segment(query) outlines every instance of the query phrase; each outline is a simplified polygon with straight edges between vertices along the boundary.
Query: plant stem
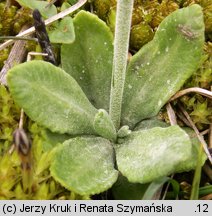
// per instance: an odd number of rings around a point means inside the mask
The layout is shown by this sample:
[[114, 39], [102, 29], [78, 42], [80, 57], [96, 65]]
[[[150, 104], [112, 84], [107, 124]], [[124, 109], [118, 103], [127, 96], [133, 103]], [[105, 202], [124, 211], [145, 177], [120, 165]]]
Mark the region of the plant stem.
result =
[[127, 61], [129, 42], [131, 22], [132, 16], [133, 4], [134, 0], [118, 0], [117, 5], [116, 25], [115, 30], [114, 52], [113, 61], [113, 65], [111, 85], [110, 106], [109, 112], [112, 120], [117, 130], [120, 127], [121, 111], [122, 100], [125, 80], [126, 69], [127, 65]]
[[190, 200], [198, 200], [199, 198], [199, 189], [201, 177], [201, 173], [202, 169], [201, 162], [203, 154], [204, 153], [202, 145], [201, 145], [199, 149], [197, 163], [195, 171], [193, 180], [192, 185]]

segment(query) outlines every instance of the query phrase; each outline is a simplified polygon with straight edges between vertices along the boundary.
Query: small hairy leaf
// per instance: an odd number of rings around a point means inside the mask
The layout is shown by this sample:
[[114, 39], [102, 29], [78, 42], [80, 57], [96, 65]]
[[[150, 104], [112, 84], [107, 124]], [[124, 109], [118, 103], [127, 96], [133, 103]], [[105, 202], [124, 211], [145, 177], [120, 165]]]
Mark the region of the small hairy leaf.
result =
[[74, 19], [74, 23], [76, 39], [75, 39], [74, 43], [67, 45], [62, 45], [61, 52], [61, 58], [62, 66], [66, 72], [72, 75], [79, 84], [88, 98], [97, 109], [102, 108], [108, 111], [109, 109], [109, 102], [111, 82], [112, 70], [113, 48], [113, 38], [109, 28], [107, 25], [96, 16], [88, 12], [80, 11]]
[[129, 126], [125, 126], [127, 125], [123, 126], [122, 126], [117, 133], [117, 135], [119, 138], [123, 138], [127, 136], [131, 133], [131, 129], [130, 131]]
[[61, 69], [49, 63], [42, 61], [31, 61], [18, 65], [11, 69], [8, 73], [7, 79], [10, 91], [16, 103], [23, 108], [25, 112], [31, 119], [48, 128], [53, 132], [75, 134], [95, 134], [93, 123], [94, 117], [97, 111], [90, 103], [75, 80]]
[[45, 1], [32, 0], [28, 1], [30, 0], [15, 0], [22, 6], [27, 7], [33, 10], [36, 9], [38, 9], [42, 15], [43, 16], [46, 18], [50, 17], [56, 14], [57, 14], [57, 9], [54, 4], [50, 6], [47, 6], [49, 3]]
[[192, 157], [192, 147], [191, 142], [188, 135], [181, 129], [177, 126], [171, 126], [166, 128], [161, 128], [157, 127], [150, 129], [134, 132], [125, 138], [124, 142], [116, 147], [116, 156], [118, 168], [123, 175], [127, 177], [130, 182], [141, 183], [147, 183], [155, 180], [161, 177], [166, 176], [176, 171], [181, 164], [185, 161]]
[[97, 133], [101, 136], [112, 141], [115, 141], [116, 139], [116, 130], [111, 119], [110, 118], [109, 114], [103, 109], [100, 109], [96, 115], [94, 121], [94, 128]]
[[116, 181], [118, 177], [118, 171], [114, 169], [113, 147], [109, 141], [103, 138], [97, 137], [79, 137], [77, 138], [71, 139], [64, 142], [64, 144], [57, 149], [54, 160], [51, 166], [51, 173], [54, 178], [58, 181], [65, 187], [70, 190], [78, 194], [83, 195], [91, 195], [100, 193], [110, 188]]
[[204, 26], [202, 10], [199, 5], [193, 5], [189, 7], [177, 10], [164, 19], [161, 23], [157, 31], [153, 40], [143, 47], [142, 47], [140, 51], [132, 57], [128, 66], [125, 85], [122, 112], [122, 125], [128, 125], [132, 128], [137, 123], [142, 120], [156, 115], [164, 104], [169, 100], [169, 98], [179, 90], [187, 79], [197, 70], [201, 59], [204, 41]]
[[49, 32], [49, 38], [52, 43], [57, 43], [68, 44], [73, 42], [75, 38], [74, 28], [72, 18], [70, 17], [64, 17], [60, 22], [55, 25], [54, 24], [54, 29], [51, 29]]

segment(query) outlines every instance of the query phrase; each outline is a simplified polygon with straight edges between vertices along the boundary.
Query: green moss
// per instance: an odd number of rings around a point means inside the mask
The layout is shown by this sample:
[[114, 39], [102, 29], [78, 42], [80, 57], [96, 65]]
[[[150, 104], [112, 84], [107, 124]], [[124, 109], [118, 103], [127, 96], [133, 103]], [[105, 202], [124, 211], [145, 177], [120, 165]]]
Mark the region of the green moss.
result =
[[11, 23], [13, 22], [15, 14], [16, 14], [17, 8], [18, 7], [11, 5], [13, 6], [7, 7], [5, 1], [4, 3], [0, 3], [0, 36], [5, 35], [3, 36], [7, 35], [11, 35], [12, 33], [12, 29], [13, 31]]
[[[0, 199], [87, 199], [90, 197], [82, 197], [65, 189], [52, 178], [49, 171], [49, 166], [54, 152], [53, 148], [55, 143], [51, 145], [52, 142], [48, 137], [45, 129], [28, 119], [25, 120], [24, 126], [29, 136], [32, 140], [33, 170], [33, 185], [31, 193], [23, 191], [22, 180], [21, 160], [15, 150], [12, 154], [8, 153], [12, 143], [12, 132], [17, 128], [20, 116], [20, 109], [14, 103], [8, 91], [5, 87], [0, 85]], [[191, 0], [179, 1], [135, 0], [135, 4], [133, 14], [133, 19], [131, 35], [131, 49], [137, 50], [151, 39], [153, 33], [162, 20], [169, 14], [178, 8], [187, 6], [194, 3], [198, 3], [203, 7], [205, 26], [206, 40], [212, 40], [212, 6], [210, 0]], [[180, 99], [194, 122], [200, 130], [207, 129], [212, 119], [211, 101], [204, 97], [197, 94], [189, 94]], [[5, 0], [4, 3], [0, 3], [0, 35], [12, 35], [18, 33], [24, 24], [32, 21], [29, 10], [25, 9], [18, 9], [15, 5], [5, 9]], [[188, 80], [184, 88], [193, 87], [200, 87], [210, 90], [210, 86], [212, 81], [211, 57], [212, 49], [212, 44], [208, 41], [205, 46], [205, 55], [202, 60], [202, 64], [192, 77]], [[94, 9], [98, 16], [107, 22], [113, 30], [115, 21], [115, 0], [94, 0]], [[3, 67], [4, 62], [7, 58], [9, 53], [9, 49], [5, 49], [0, 52], [0, 68]], [[140, 25], [142, 36], [139, 36], [136, 31]], [[49, 148], [44, 149], [44, 142], [49, 142]], [[168, 118], [164, 111], [164, 118]], [[135, 45], [137, 43], [140, 45]]]
[[[50, 174], [49, 168], [54, 151], [54, 148], [50, 148], [46, 151], [43, 147], [44, 143], [49, 142], [53, 142], [46, 132], [46, 130], [30, 120], [25, 116], [24, 127], [26, 132], [28, 136], [32, 141], [32, 147], [31, 151], [32, 157], [31, 163], [32, 167], [31, 171], [27, 173], [23, 173], [23, 170], [21, 168], [21, 159], [15, 150], [11, 152], [12, 142], [13, 138], [12, 135], [14, 131], [18, 126], [20, 115], [20, 109], [14, 103], [7, 89], [2, 85], [0, 85], [0, 199], [21, 199], [19, 200], [28, 199], [84, 199], [89, 197], [81, 197], [65, 189], [52, 178]], [[22, 183], [23, 177], [28, 175], [32, 175], [32, 187], [31, 191], [24, 191]]]
[[99, 17], [105, 21], [106, 21], [107, 17], [107, 15], [109, 11], [112, 6], [116, 5], [116, 0], [94, 0], [93, 5], [94, 5], [94, 9], [96, 13]]
[[131, 30], [130, 41], [130, 45], [131, 49], [135, 50], [139, 50], [142, 46], [153, 39], [154, 34], [152, 28], [147, 24], [143, 23], [139, 23], [139, 24], [133, 26]]
[[16, 13], [14, 17], [13, 24], [12, 23], [13, 28], [13, 32], [16, 34], [18, 34], [21, 30], [22, 27], [26, 24], [31, 25], [33, 20], [32, 19], [32, 15], [31, 15], [32, 13], [30, 9], [28, 8], [23, 8], [23, 7], [19, 9]]
[[[207, 129], [209, 125], [212, 120], [211, 100], [208, 99], [198, 94], [190, 94], [192, 95], [188, 95], [184, 96], [180, 99], [183, 104], [190, 114], [193, 121], [197, 126], [199, 130]], [[208, 42], [206, 43], [205, 44], [205, 54], [202, 59], [202, 63], [199, 68], [186, 83], [183, 88], [195, 87], [199, 87], [210, 90], [210, 88], [212, 80], [212, 48], [212, 43]]]
[[17, 127], [20, 113], [20, 109], [15, 105], [9, 93], [5, 87], [1, 85], [0, 86], [0, 155], [1, 155], [7, 150], [10, 145], [12, 141], [12, 133], [16, 127]]

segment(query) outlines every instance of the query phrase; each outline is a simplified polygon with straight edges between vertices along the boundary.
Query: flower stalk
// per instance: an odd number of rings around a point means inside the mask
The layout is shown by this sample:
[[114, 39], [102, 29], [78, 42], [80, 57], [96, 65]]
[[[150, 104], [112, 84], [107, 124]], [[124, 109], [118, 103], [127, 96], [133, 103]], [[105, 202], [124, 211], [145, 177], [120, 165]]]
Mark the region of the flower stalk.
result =
[[118, 0], [117, 5], [117, 14], [116, 19], [115, 36], [114, 47], [113, 66], [112, 75], [111, 88], [110, 103], [110, 107], [109, 112], [112, 120], [116, 128], [117, 129], [118, 129], [120, 125], [122, 100], [124, 87], [126, 70], [127, 64], [127, 60], [129, 44], [130, 31], [132, 15], [133, 5], [134, 0]]

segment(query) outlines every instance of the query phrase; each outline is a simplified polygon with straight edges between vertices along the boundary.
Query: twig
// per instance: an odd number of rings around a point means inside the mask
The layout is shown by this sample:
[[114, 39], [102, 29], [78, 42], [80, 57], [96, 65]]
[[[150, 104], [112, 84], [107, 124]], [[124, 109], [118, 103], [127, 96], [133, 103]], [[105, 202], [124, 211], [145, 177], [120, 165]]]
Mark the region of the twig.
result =
[[208, 164], [206, 163], [203, 167], [203, 169], [206, 174], [211, 181], [212, 181], [212, 170]]
[[29, 52], [27, 55], [27, 61], [31, 61], [32, 60], [32, 56], [48, 56], [48, 54], [47, 53], [33, 52]]
[[212, 164], [212, 158], [208, 149], [207, 143], [205, 141], [203, 137], [200, 133], [195, 125], [191, 119], [189, 115], [185, 109], [179, 104], [178, 105], [180, 109], [183, 113], [189, 122], [191, 126], [197, 135], [197, 137], [201, 143], [206, 154], [211, 164]]
[[[57, 14], [51, 17], [46, 20], [45, 21], [45, 25], [47, 26], [54, 22], [55, 21], [62, 18], [75, 11], [85, 4], [88, 1], [86, 0], [79, 0], [76, 4], [59, 13], [60, 14]], [[35, 28], [33, 27], [30, 28], [23, 32], [18, 34], [17, 36], [19, 37], [22, 36], [28, 36], [35, 32]], [[0, 51], [2, 50], [13, 43], [14, 43], [14, 40], [9, 40], [4, 43], [0, 45]]]
[[[209, 133], [209, 131], [211, 130], [207, 129], [199, 133], [202, 135], [203, 136]], [[210, 146], [209, 145], [209, 147], [210, 147]]]
[[[167, 193], [170, 185], [170, 183], [169, 181], [166, 187], [163, 195], [162, 200], [165, 200], [166, 196]], [[173, 179], [174, 178], [174, 174], [172, 174], [170, 178]]]
[[[208, 143], [209, 148], [212, 148], [212, 124], [210, 124], [209, 131], [209, 145]], [[212, 87], [211, 85], [211, 89], [212, 91]]]
[[185, 89], [178, 92], [168, 101], [170, 102], [186, 94], [191, 93], [193, 92], [198, 93], [211, 99], [212, 99], [212, 92], [198, 87], [194, 87], [186, 89]]
[[210, 124], [209, 133], [209, 148], [212, 148], [212, 124]]
[[209, 194], [205, 196], [200, 198], [200, 200], [212, 200], [212, 194]]
[[173, 125], [177, 125], [177, 122], [175, 113], [170, 103], [169, 102], [166, 106], [167, 112], [169, 119], [169, 120], [172, 126]]
[[160, 200], [161, 195], [163, 187], [163, 184], [157, 191], [152, 198], [152, 200]]
[[[168, 103], [166, 106], [166, 108], [169, 119], [171, 125], [177, 125], [177, 122], [175, 113], [171, 105], [171, 103]], [[170, 184], [170, 183], [169, 181], [166, 187], [163, 195], [162, 200], [164, 200], [168, 191]], [[173, 173], [171, 177], [173, 180], [174, 175]]]
[[6, 3], [5, 8], [9, 8], [11, 5], [11, 0], [6, 0]]
[[23, 129], [24, 113], [23, 109], [21, 109], [20, 119], [19, 124], [19, 129]]
[[[7, 85], [6, 78], [7, 71], [15, 65], [21, 63], [24, 59], [26, 57], [27, 51], [25, 45], [26, 45], [26, 41], [20, 40], [22, 41], [16, 41], [14, 45], [11, 50], [7, 60], [6, 61], [0, 73], [0, 83], [4, 85]], [[27, 27], [28, 26], [24, 26], [22, 29], [23, 32]]]
[[90, 12], [93, 13], [94, 13], [94, 8], [92, 2], [90, 4]]
[[183, 120], [183, 123], [189, 127], [191, 127], [190, 123], [188, 121], [181, 112], [177, 112], [177, 115], [182, 122]]
[[19, 40], [31, 41], [38, 42], [38, 40], [36, 38], [26, 37], [10, 36], [0, 36], [0, 40], [6, 40], [10, 39]]

